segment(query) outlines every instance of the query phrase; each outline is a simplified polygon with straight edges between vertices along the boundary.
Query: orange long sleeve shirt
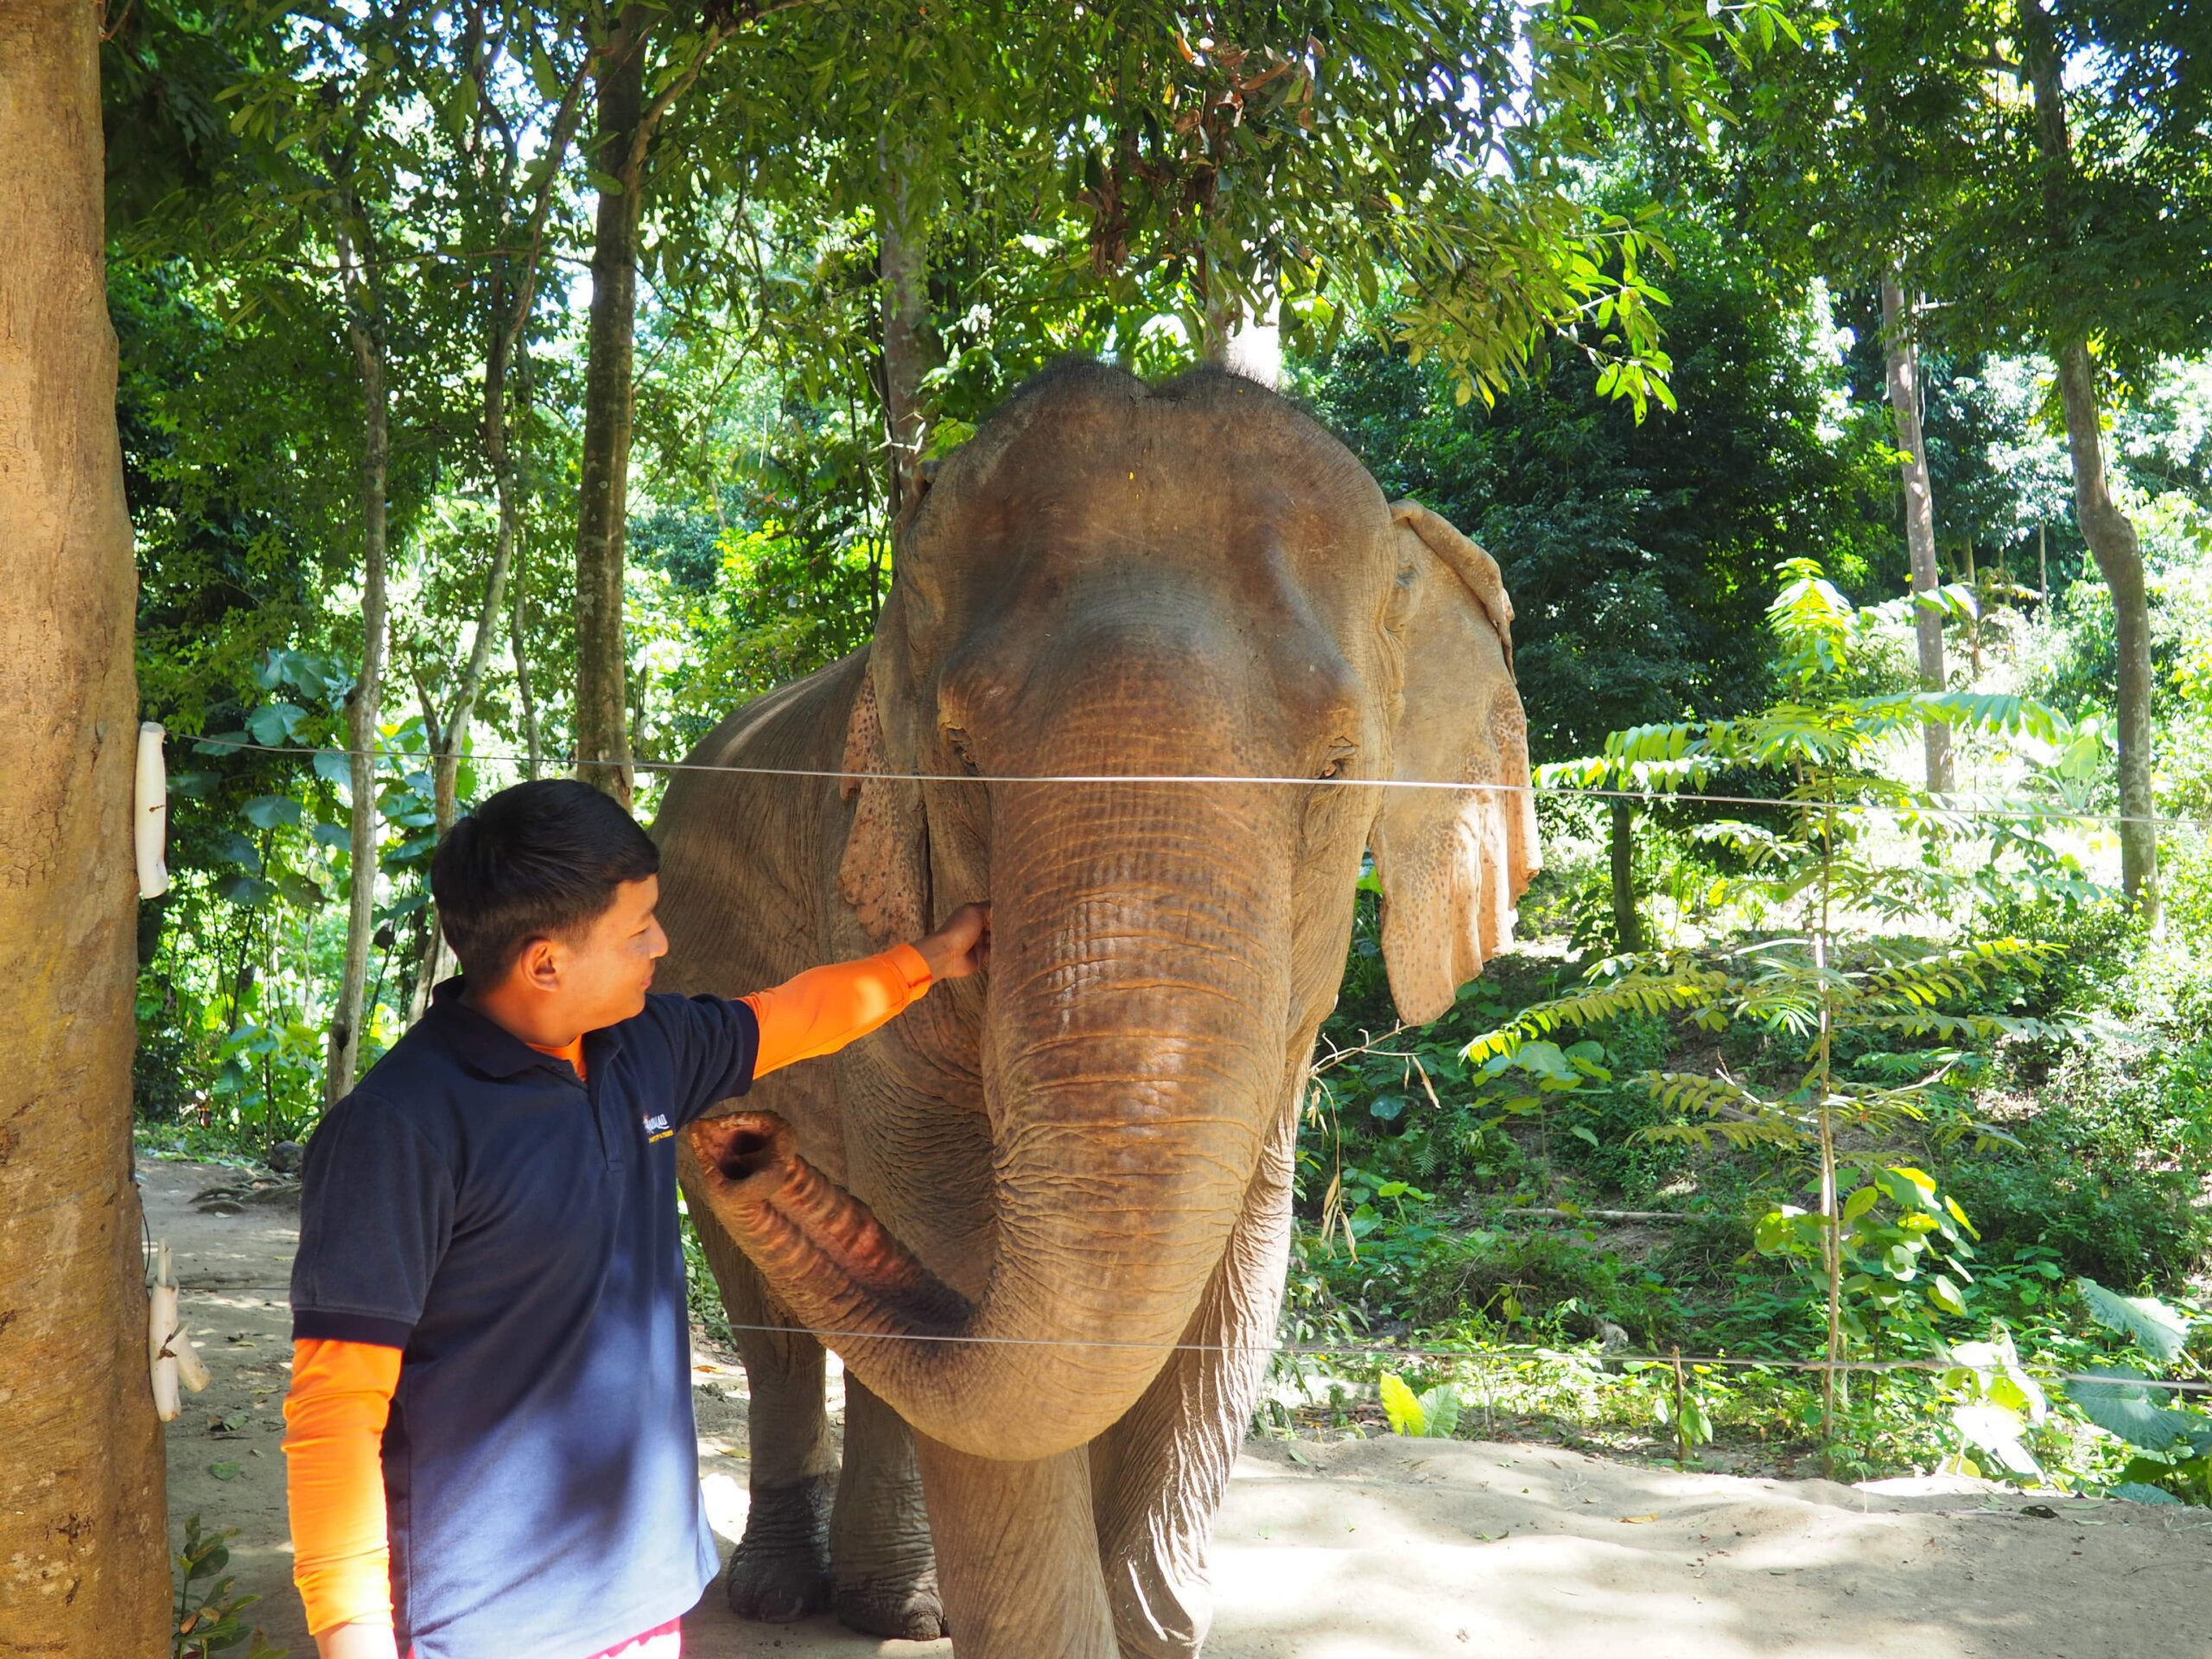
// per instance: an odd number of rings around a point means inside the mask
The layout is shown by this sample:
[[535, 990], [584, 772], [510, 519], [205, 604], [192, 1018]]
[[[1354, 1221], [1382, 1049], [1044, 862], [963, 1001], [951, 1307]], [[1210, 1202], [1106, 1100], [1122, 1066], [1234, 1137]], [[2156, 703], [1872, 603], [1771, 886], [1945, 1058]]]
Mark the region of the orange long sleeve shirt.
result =
[[[308, 1338], [296, 1341], [292, 1379], [284, 1406], [288, 1497], [295, 1554], [294, 1577], [315, 1634], [349, 1623], [391, 1623], [389, 1549], [380, 1446], [400, 1373], [401, 1350], [369, 1343]], [[834, 1052], [895, 1017], [925, 992], [932, 981], [926, 962], [912, 946], [901, 944], [878, 956], [811, 969], [779, 987], [740, 999], [753, 1010], [760, 1030], [753, 1076]], [[567, 1059], [584, 1076], [582, 1039], [566, 1049], [543, 1051]]]

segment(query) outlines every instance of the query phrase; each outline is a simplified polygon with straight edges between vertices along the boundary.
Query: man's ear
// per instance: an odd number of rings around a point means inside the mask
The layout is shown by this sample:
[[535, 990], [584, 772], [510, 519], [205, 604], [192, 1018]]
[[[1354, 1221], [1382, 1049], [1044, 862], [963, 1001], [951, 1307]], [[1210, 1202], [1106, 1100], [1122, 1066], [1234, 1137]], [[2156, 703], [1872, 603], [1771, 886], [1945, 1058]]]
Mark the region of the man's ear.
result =
[[526, 940], [509, 971], [510, 976], [526, 987], [551, 992], [559, 988], [563, 964], [561, 942], [547, 937], [535, 937]]
[[1460, 985], [1476, 976], [1512, 931], [1514, 907], [1540, 862], [1523, 711], [1512, 673], [1511, 608], [1496, 561], [1444, 519], [1409, 499], [1391, 505], [1408, 592], [1402, 624], [1405, 697], [1395, 738], [1394, 777], [1404, 782], [1498, 785], [1498, 789], [1389, 788], [1369, 838], [1381, 892], [1382, 942], [1395, 1004], [1407, 1023], [1425, 1023], [1450, 1008]]
[[929, 867], [927, 833], [919, 783], [882, 775], [889, 771], [871, 664], [864, 674], [849, 716], [842, 769], [849, 775], [839, 785], [842, 798], [856, 801], [838, 876], [839, 891], [879, 945], [918, 938], [927, 931]]

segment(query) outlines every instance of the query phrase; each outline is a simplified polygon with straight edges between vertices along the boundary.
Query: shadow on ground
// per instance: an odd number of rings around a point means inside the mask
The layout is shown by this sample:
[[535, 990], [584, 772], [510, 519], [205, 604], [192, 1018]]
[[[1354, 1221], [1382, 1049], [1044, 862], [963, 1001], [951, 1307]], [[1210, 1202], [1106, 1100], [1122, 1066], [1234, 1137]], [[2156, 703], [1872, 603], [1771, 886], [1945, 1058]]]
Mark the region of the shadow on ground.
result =
[[[1977, 1489], [1872, 1492], [1828, 1483], [1755, 1480], [1614, 1464], [1545, 1446], [1380, 1439], [1287, 1449], [1256, 1442], [1240, 1462], [1214, 1550], [1217, 1617], [1208, 1659], [2212, 1659], [2212, 1513], [2057, 1499], [2055, 1519], [2022, 1515], [2026, 1500]], [[296, 1659], [313, 1655], [290, 1586], [279, 1434], [289, 1352], [285, 1291], [297, 1219], [277, 1201], [193, 1208], [194, 1196], [238, 1178], [206, 1166], [147, 1160], [143, 1166], [150, 1224], [175, 1246], [188, 1320], [217, 1379], [168, 1430], [171, 1535], [189, 1515], [236, 1529], [232, 1558], [239, 1591], [265, 1597], [252, 1616]], [[686, 1659], [831, 1659], [950, 1654], [951, 1643], [885, 1643], [845, 1632], [826, 1619], [785, 1628], [744, 1624], [725, 1610], [718, 1585], [685, 1624]], [[726, 1553], [743, 1527], [746, 1481], [742, 1375], [703, 1358], [695, 1375], [708, 1507]]]

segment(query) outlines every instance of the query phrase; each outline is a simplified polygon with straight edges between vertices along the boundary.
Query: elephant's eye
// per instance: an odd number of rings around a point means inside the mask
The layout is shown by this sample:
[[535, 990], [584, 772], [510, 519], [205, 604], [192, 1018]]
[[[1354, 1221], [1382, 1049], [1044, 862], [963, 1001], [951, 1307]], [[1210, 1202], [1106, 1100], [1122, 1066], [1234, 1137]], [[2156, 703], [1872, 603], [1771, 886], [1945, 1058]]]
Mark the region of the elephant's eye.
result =
[[945, 728], [944, 734], [960, 766], [969, 776], [978, 775], [980, 770], [973, 756], [969, 738], [964, 730], [956, 728]]
[[1332, 751], [1317, 773], [1317, 779], [1323, 780], [1336, 779], [1344, 775], [1346, 769], [1354, 757], [1354, 751], [1347, 745]]

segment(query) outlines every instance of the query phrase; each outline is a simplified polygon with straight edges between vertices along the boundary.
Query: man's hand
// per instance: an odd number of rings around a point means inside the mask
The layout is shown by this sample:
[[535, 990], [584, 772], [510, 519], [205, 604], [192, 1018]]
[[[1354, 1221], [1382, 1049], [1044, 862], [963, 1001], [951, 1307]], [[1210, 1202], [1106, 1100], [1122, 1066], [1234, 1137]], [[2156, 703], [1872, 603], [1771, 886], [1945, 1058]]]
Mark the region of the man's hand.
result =
[[969, 903], [954, 911], [937, 931], [915, 942], [914, 946], [930, 967], [933, 980], [949, 980], [967, 976], [987, 967], [989, 947], [988, 906]]
[[327, 1628], [314, 1636], [320, 1659], [397, 1659], [396, 1637], [392, 1626], [386, 1623], [354, 1621]]

